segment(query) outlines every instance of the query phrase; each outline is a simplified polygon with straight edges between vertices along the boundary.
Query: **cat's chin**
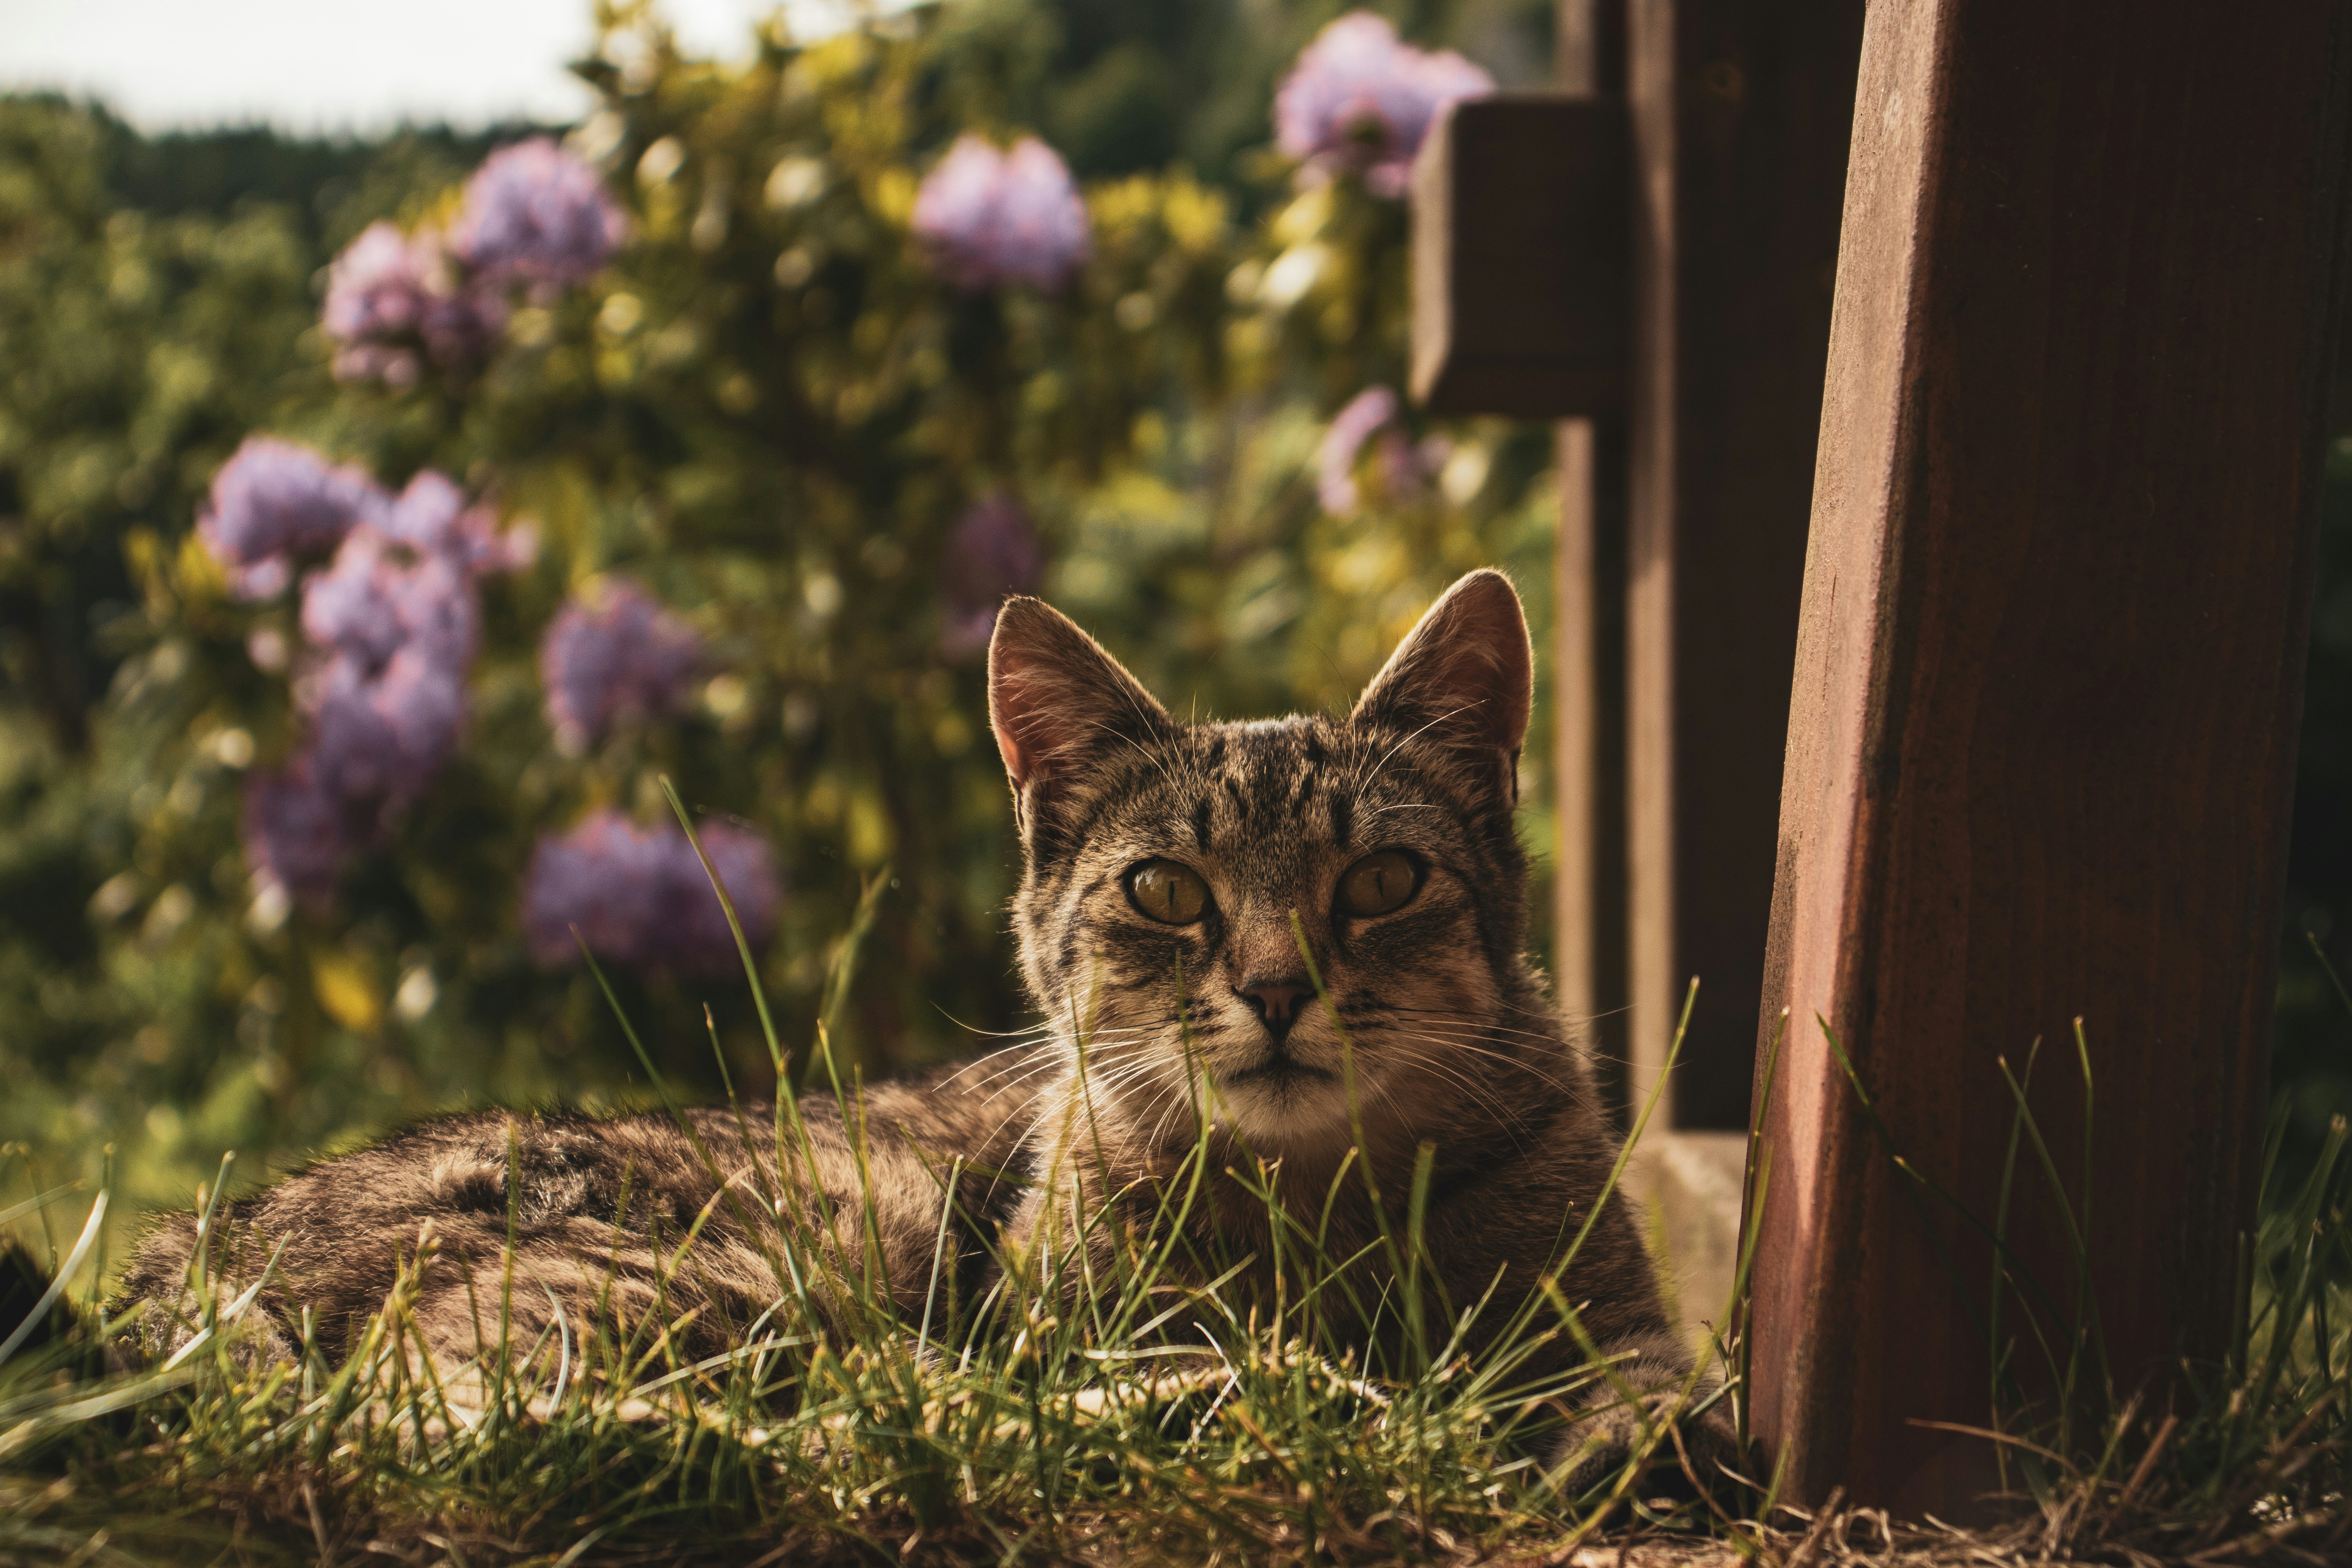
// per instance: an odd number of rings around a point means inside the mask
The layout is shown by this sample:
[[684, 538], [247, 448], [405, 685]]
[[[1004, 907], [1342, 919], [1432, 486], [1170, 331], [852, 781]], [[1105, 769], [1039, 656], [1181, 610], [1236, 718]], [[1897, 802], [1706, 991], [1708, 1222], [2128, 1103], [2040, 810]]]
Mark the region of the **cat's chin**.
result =
[[1260, 1153], [1273, 1155], [1345, 1140], [1350, 1126], [1344, 1089], [1328, 1077], [1299, 1071], [1283, 1075], [1249, 1074], [1219, 1085], [1216, 1120]]

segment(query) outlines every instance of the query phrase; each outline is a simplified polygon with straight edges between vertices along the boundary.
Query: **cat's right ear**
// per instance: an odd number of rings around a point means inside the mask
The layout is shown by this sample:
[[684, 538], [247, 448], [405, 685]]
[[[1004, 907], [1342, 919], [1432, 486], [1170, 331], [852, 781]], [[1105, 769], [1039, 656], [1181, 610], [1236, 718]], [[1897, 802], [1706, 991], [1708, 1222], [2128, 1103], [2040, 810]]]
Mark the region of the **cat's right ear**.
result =
[[1066, 616], [1034, 597], [1010, 597], [997, 616], [988, 656], [991, 724], [1009, 775], [1022, 827], [1026, 832], [1036, 809], [1116, 748], [1173, 736], [1176, 728], [1167, 712], [1112, 656]]

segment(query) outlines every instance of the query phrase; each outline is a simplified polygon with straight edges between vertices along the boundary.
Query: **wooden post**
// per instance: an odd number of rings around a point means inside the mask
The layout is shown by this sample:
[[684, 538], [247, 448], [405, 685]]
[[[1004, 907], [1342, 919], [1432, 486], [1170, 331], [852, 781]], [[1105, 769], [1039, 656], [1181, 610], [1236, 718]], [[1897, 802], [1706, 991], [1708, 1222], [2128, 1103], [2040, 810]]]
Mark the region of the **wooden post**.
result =
[[[1559, 416], [1561, 503], [1555, 591], [1556, 995], [1615, 1074], [1612, 1099], [1638, 1100], [1658, 1079], [1687, 978], [1705, 977], [1698, 1024], [1637, 1180], [1664, 1218], [1691, 1322], [1721, 1318], [1736, 1246], [1742, 1135], [1773, 866], [1771, 848], [1846, 150], [1861, 32], [1861, 0], [1560, 0], [1558, 95], [1460, 104], [1433, 130], [1414, 171], [1414, 393], [1434, 411]], [[1629, 320], [1636, 358], [1621, 359]]]
[[[1960, 1512], [1993, 1481], [1992, 1446], [1916, 1421], [1988, 1422], [1990, 1246], [1895, 1169], [1823, 1034], [1828, 1021], [1902, 1154], [1988, 1224], [1994, 1219], [2013, 1108], [1997, 1058], [2021, 1073], [2040, 1037], [2031, 1102], [2075, 1214], [2089, 1215], [2091, 1276], [2115, 1390], [2166, 1397], [2168, 1368], [2224, 1348], [2238, 1237], [2251, 1215], [2344, 222], [2348, 16], [2331, 0], [2282, 0], [2253, 14], [2186, 0], [1873, 0], [1864, 46], [1787, 758], [1764, 1015], [1791, 1019], [1763, 1119], [1771, 1168], [1760, 1224], [1750, 1342], [1754, 1425], [1785, 1467], [1787, 1495]], [[2042, 1326], [2065, 1342], [2077, 1280], [2057, 1201], [2028, 1147], [2008, 1216], [2010, 1244], [2056, 1301]], [[2049, 1399], [2053, 1383], [2011, 1294], [2000, 1336], [2027, 1394]], [[2095, 1147], [2072, 1031], [2081, 1016], [2095, 1087]]]
[[[1636, 1099], [1657, 1079], [1687, 981], [1702, 978], [1700, 1003], [1670, 1095], [1667, 1126], [1679, 1131], [1744, 1130], [1774, 867], [1772, 850], [1812, 468], [1862, 19], [1861, 0], [1631, 0], [1629, 98], [1635, 190], [1628, 647], [1631, 1043]], [[1719, 1139], [1719, 1154], [1737, 1163], [1737, 1145]]]
[[1633, 208], [1633, 347], [1624, 468], [1630, 519], [1622, 577], [1622, 900], [1614, 908], [1629, 1099], [1638, 1106], [1659, 1079], [1688, 980], [1703, 981], [1691, 1034], [1643, 1152], [1640, 1185], [1665, 1227], [1686, 1324], [1721, 1324], [1734, 1276], [1747, 1105], [1774, 867], [1772, 849], [1840, 214], [1862, 28], [1862, 0], [1631, 0], [1627, 22]]
[[[1554, 880], [1554, 997], [1562, 1016], [1585, 1028], [1595, 1057], [1611, 1064], [1625, 1059], [1625, 858], [1623, 627], [1626, 446], [1620, 376], [1618, 406], [1559, 422], [1556, 431], [1560, 509], [1555, 549], [1553, 678]], [[1559, 0], [1554, 84], [1570, 100], [1616, 104], [1622, 116], [1624, 79], [1624, 0]], [[1622, 286], [1611, 302], [1622, 324], [1627, 297]], [[1630, 216], [1631, 197], [1621, 176], [1617, 194]]]

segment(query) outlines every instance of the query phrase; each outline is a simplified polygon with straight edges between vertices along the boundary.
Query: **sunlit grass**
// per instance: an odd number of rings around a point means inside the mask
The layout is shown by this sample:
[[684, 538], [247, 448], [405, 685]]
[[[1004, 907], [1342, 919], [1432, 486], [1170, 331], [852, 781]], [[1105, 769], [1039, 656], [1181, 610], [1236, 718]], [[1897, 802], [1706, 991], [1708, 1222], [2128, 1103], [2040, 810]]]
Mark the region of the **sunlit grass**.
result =
[[[1034, 1279], [1009, 1269], [980, 1301], [961, 1303], [936, 1272], [921, 1323], [897, 1320], [874, 1279], [819, 1300], [817, 1226], [858, 1227], [864, 1216], [835, 1212], [772, 1228], [778, 1301], [720, 1356], [685, 1361], [661, 1322], [613, 1317], [485, 1354], [476, 1381], [434, 1373], [413, 1313], [419, 1281], [441, 1263], [427, 1237], [348, 1358], [332, 1364], [308, 1342], [295, 1361], [257, 1366], [237, 1353], [239, 1319], [255, 1299], [194, 1267], [197, 1337], [164, 1369], [97, 1380], [58, 1375], [57, 1358], [80, 1352], [73, 1338], [8, 1365], [0, 1552], [86, 1546], [106, 1530], [89, 1558], [347, 1556], [374, 1542], [446, 1552], [457, 1560], [573, 1553], [797, 1560], [905, 1555], [925, 1544], [950, 1557], [1110, 1556], [1246, 1562], [1418, 1558], [1525, 1538], [1559, 1539], [1613, 1500], [1641, 1509], [1633, 1468], [1569, 1496], [1542, 1458], [1566, 1412], [1614, 1400], [1604, 1372], [1529, 1377], [1528, 1353], [1573, 1318], [1536, 1311], [1475, 1364], [1458, 1348], [1474, 1303], [1404, 1351], [1410, 1366], [1369, 1366], [1323, 1334], [1318, 1294], [1349, 1287], [1343, 1261], [1319, 1256], [1310, 1226], [1286, 1232], [1297, 1289], [1262, 1316], [1240, 1310], [1218, 1288], [1179, 1285], [1164, 1241], [1148, 1233], [1122, 1241], [1110, 1277]], [[694, 1267], [691, 1228], [669, 1258], [672, 1273]], [[1407, 1224], [1397, 1245], [1418, 1253], [1423, 1239]], [[1668, 1523], [1702, 1530], [1706, 1515], [1675, 1513]]]
[[[165, 1366], [108, 1370], [100, 1359], [103, 1199], [81, 1231], [47, 1235], [46, 1217], [70, 1190], [54, 1185], [0, 1211], [0, 1224], [41, 1236], [38, 1261], [0, 1306], [0, 1562], [610, 1562], [1042, 1561], [1230, 1563], [1466, 1561], [1497, 1553], [1612, 1563], [1620, 1546], [1731, 1562], [2330, 1562], [2347, 1549], [2345, 1447], [2352, 1386], [2352, 1183], [2341, 1122], [2294, 1192], [2267, 1194], [2259, 1231], [2245, 1241], [2245, 1310], [2226, 1363], [2194, 1370], [2195, 1406], [2156, 1418], [2104, 1384], [2095, 1299], [2030, 1286], [2063, 1400], [2043, 1418], [2007, 1383], [1988, 1393], [2013, 1490], [2007, 1523], [1972, 1532], [1833, 1507], [1816, 1512], [1780, 1506], [1759, 1458], [1755, 1481], [1687, 1475], [1668, 1424], [1614, 1471], [1571, 1488], [1570, 1418], [1626, 1397], [1605, 1364], [1539, 1375], [1536, 1352], [1582, 1329], [1558, 1289], [1534, 1299], [1474, 1358], [1465, 1331], [1485, 1303], [1398, 1296], [1412, 1321], [1366, 1352], [1330, 1331], [1321, 1306], [1361, 1287], [1357, 1260], [1328, 1256], [1312, 1217], [1282, 1214], [1265, 1170], [1239, 1173], [1268, 1204], [1283, 1256], [1273, 1301], [1223, 1289], [1232, 1274], [1173, 1254], [1175, 1224], [1114, 1231], [1110, 1267], [1071, 1277], [1084, 1248], [997, 1271], [977, 1300], [958, 1294], [944, 1228], [917, 1321], [892, 1312], [866, 1213], [796, 1205], [761, 1184], [727, 1185], [666, 1250], [669, 1278], [693, 1268], [699, 1226], [725, 1203], [760, 1206], [774, 1304], [730, 1333], [726, 1353], [690, 1360], [662, 1314], [566, 1320], [528, 1344], [503, 1334], [471, 1368], [434, 1367], [415, 1318], [419, 1282], [450, 1268], [426, 1233], [350, 1355], [331, 1362], [307, 1331], [298, 1355], [268, 1364], [239, 1350], [258, 1287], [192, 1266], [194, 1337]], [[1392, 1277], [1430, 1273], [1420, 1219], [1423, 1173], [1384, 1199]], [[790, 1095], [738, 1121], [774, 1145], [766, 1173], [808, 1159], [807, 1133]], [[779, 1083], [839, 1084], [823, 1018], [796, 1062], [760, 999]], [[1743, 1348], [1734, 1338], [1687, 1396], [1739, 1404]], [[1208, 1178], [1205, 1138], [1162, 1200], [1170, 1220]], [[2012, 1167], [2041, 1146], [2020, 1078]], [[211, 1254], [226, 1246], [218, 1183], [202, 1195]], [[474, 1280], [509, 1325], [513, 1274]], [[865, 1258], [846, 1279], [825, 1274], [824, 1257]], [[2003, 1257], [2004, 1213], [1976, 1224]], [[1993, 1301], [2029, 1287], [1999, 1272]]]

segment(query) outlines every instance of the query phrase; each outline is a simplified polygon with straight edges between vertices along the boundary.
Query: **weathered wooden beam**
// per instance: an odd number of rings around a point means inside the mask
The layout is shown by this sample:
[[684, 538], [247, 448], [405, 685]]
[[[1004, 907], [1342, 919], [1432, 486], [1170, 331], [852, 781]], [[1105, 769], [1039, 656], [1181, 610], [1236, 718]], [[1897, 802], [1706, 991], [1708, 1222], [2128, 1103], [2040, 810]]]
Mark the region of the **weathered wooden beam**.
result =
[[1508, 94], [1457, 102], [1441, 112], [1416, 159], [1412, 177], [1412, 267], [1411, 394], [1433, 412], [1552, 418], [1612, 412], [1622, 405], [1625, 381], [1625, 170], [1622, 105], [1612, 100], [1549, 94]]
[[[1916, 1422], [1988, 1420], [1990, 1245], [1898, 1175], [1822, 1030], [1827, 1021], [1906, 1159], [1990, 1224], [2014, 1112], [1999, 1058], [2021, 1074], [2039, 1037], [2032, 1110], [2088, 1237], [2105, 1352], [2119, 1394], [2164, 1385], [2179, 1356], [2216, 1356], [2227, 1336], [2238, 1235], [2252, 1215], [2291, 779], [2313, 571], [2320, 454], [2344, 254], [2348, 15], [2335, 0], [2281, 0], [2251, 16], [2186, 0], [2089, 0], [2058, 8], [1999, 0], [1873, 0], [1864, 44], [1782, 801], [1764, 1017], [1790, 1016], [1763, 1124], [1772, 1168], [1759, 1225], [1751, 1336], [1754, 1427], [1777, 1452], [1789, 1494], [1958, 1512], [1992, 1483], [1992, 1446]], [[2027, 1158], [2008, 1217], [2010, 1245], [2071, 1317], [2075, 1273], [2055, 1195]], [[2029, 1396], [2052, 1388], [2011, 1295], [2001, 1344]], [[2096, 1089], [2095, 1152], [2072, 1032], [2081, 1016]]]
[[1634, 169], [1634, 318], [1627, 620], [1632, 1089], [1642, 1097], [1662, 1069], [1685, 985], [1700, 976], [1701, 999], [1665, 1110], [1675, 1130], [1744, 1129], [1774, 866], [1772, 850], [1844, 169], [1861, 37], [1862, 0], [1631, 0], [1629, 96]]

